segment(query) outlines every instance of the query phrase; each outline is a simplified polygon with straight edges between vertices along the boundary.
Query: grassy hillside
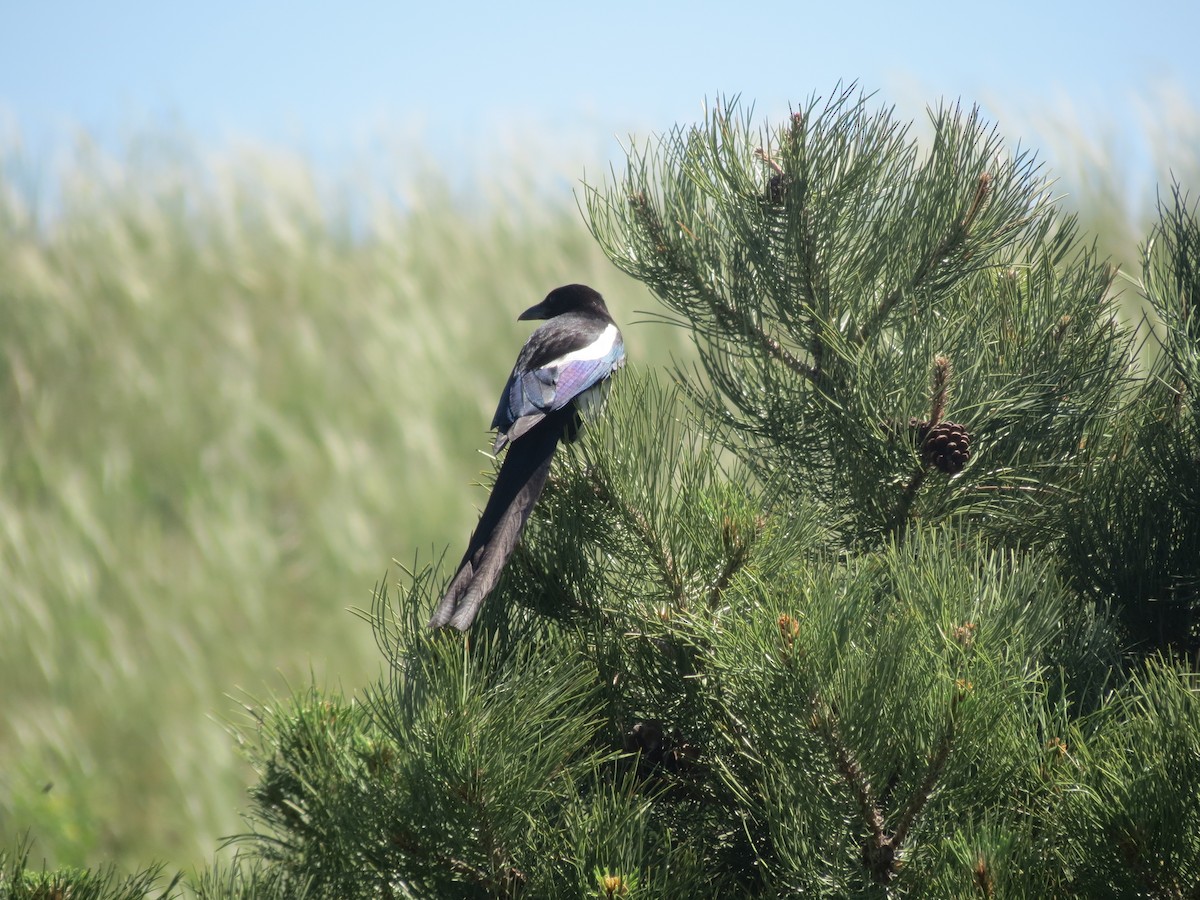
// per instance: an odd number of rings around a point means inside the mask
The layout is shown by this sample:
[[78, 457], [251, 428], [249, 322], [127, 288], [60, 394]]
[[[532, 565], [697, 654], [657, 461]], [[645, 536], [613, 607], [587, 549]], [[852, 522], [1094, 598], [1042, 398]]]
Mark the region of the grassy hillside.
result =
[[[318, 185], [307, 166], [282, 154], [246, 154], [207, 165], [176, 145], [149, 143], [114, 161], [83, 147], [55, 184], [54, 213], [37, 218], [19, 157], [4, 160], [0, 196], [0, 680], [0, 842], [31, 828], [35, 853], [56, 862], [187, 863], [210, 857], [219, 835], [234, 832], [247, 774], [221, 721], [237, 711], [229, 694], [261, 695], [309, 681], [356, 688], [378, 665], [369, 629], [345, 609], [369, 604], [370, 590], [394, 558], [460, 552], [484, 495], [472, 484], [489, 464], [481, 454], [497, 390], [528, 327], [514, 316], [559, 283], [581, 279], [608, 293], [622, 323], [650, 301], [602, 260], [568, 198], [553, 204], [517, 177], [483, 200], [430, 179], [399, 198]], [[642, 327], [628, 336], [634, 359], [664, 359], [674, 333]]]
[[[633, 322], [654, 302], [603, 260], [566, 191], [547, 191], [543, 179], [513, 175], [453, 189], [444, 177], [319, 181], [307, 164], [276, 150], [202, 160], [186, 140], [149, 139], [113, 159], [82, 145], [60, 173], [48, 175], [12, 150], [0, 157], [0, 686], [0, 843], [30, 830], [35, 858], [52, 864], [110, 861], [129, 869], [160, 859], [179, 866], [209, 859], [220, 835], [235, 832], [248, 774], [221, 719], [237, 716], [236, 699], [316, 683], [355, 689], [378, 667], [370, 630], [346, 609], [364, 605], [391, 561], [459, 553], [484, 495], [473, 483], [489, 462], [481, 455], [497, 389], [529, 327], [513, 317], [555, 284], [588, 281], [608, 296], [636, 363], [656, 365], [687, 349], [686, 334]], [[1132, 242], [1153, 210], [1108, 206], [1100, 220], [1118, 258], [1133, 260]]]

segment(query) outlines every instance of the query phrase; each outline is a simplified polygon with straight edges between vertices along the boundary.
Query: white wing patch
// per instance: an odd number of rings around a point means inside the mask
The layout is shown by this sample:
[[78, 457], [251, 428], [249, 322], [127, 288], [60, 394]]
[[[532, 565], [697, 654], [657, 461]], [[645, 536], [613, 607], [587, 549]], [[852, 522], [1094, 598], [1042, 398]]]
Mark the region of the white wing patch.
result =
[[602, 358], [610, 352], [619, 333], [617, 327], [612, 324], [608, 324], [603, 332], [591, 343], [584, 347], [564, 355], [547, 364], [546, 368], [557, 368], [574, 361], [596, 360]]

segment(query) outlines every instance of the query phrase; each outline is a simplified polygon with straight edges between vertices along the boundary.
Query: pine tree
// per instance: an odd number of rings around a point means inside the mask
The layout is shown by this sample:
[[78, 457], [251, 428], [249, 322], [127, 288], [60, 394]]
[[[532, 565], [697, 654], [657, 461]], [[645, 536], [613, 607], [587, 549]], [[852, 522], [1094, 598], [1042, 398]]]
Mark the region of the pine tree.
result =
[[12, 852], [0, 847], [0, 898], [7, 900], [127, 900], [165, 899], [178, 896], [177, 887], [182, 882], [182, 873], [166, 879], [162, 866], [152, 866], [140, 872], [122, 878], [112, 866], [90, 870], [65, 867], [52, 871], [31, 865], [29, 840], [22, 840]]
[[[1013, 522], [1033, 522], [1079, 469], [1082, 441], [1110, 414], [1129, 359], [1110, 298], [1113, 271], [1077, 239], [1075, 220], [1058, 215], [1049, 183], [1029, 151], [1008, 152], [976, 113], [948, 106], [932, 112], [932, 145], [923, 154], [907, 128], [847, 90], [823, 106], [813, 101], [777, 133], [756, 135], [749, 118], [732, 109], [714, 111], [703, 128], [677, 129], [656, 148], [634, 153], [620, 188], [590, 193], [588, 207], [596, 237], [618, 265], [647, 284], [698, 340], [704, 372], [683, 382], [703, 416], [781, 496], [822, 498], [848, 546], [871, 546], [919, 521], [969, 520], [1003, 539], [1042, 534], [1044, 529], [1013, 528]], [[944, 437], [954, 446], [952, 465], [935, 450]]]
[[1061, 556], [1078, 592], [1100, 603], [1112, 603], [1131, 641], [1142, 651], [1164, 650], [1191, 658], [1193, 668], [1200, 657], [1200, 421], [1200, 328], [1195, 312], [1200, 299], [1200, 217], [1178, 184], [1159, 206], [1159, 223], [1146, 243], [1140, 291], [1151, 307], [1158, 333], [1146, 349], [1147, 366], [1132, 402], [1125, 405], [1101, 451], [1090, 454], [1080, 501], [1068, 504]]
[[950, 105], [931, 111], [928, 137], [850, 89], [811, 101], [778, 127], [760, 126], [734, 101], [632, 153], [625, 173], [585, 195], [590, 227], [615, 263], [654, 290], [671, 319], [695, 334], [700, 361], [667, 384], [630, 366], [614, 389], [606, 418], [557, 459], [546, 493], [502, 582], [469, 634], [431, 633], [423, 626], [441, 588], [435, 566], [412, 567], [397, 584], [379, 587], [370, 617], [387, 670], [373, 690], [352, 699], [313, 690], [253, 713], [245, 733], [258, 774], [239, 864], [204, 876], [202, 897], [1058, 897], [1195, 896], [1200, 879], [1200, 705], [1195, 686], [1200, 480], [1200, 219], [1177, 188], [1147, 245], [1141, 286], [1162, 324], [1141, 354], [1117, 313], [1115, 275], [1053, 201], [1050, 181], [1028, 151], [1008, 149], [977, 112]]

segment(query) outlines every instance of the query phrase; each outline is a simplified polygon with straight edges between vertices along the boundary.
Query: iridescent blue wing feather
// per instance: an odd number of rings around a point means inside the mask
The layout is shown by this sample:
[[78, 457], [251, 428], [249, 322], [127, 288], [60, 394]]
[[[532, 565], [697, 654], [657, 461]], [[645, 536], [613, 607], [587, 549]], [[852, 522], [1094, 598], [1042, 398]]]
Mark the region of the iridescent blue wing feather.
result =
[[564, 408], [578, 397], [612, 374], [624, 361], [623, 342], [616, 328], [606, 329], [599, 338], [589, 344], [552, 357], [534, 368], [528, 368], [530, 362], [539, 357], [545, 359], [547, 346], [553, 346], [556, 331], [543, 326], [546, 331], [538, 341], [531, 340], [510, 376], [493, 421], [493, 427], [499, 430], [493, 450], [497, 452], [508, 442], [517, 439], [548, 414]]

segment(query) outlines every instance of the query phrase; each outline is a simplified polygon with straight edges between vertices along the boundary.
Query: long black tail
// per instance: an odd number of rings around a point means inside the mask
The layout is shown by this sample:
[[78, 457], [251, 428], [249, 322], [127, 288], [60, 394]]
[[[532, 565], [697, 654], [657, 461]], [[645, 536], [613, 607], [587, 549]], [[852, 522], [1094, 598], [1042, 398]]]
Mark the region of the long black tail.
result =
[[429, 627], [438, 628], [449, 624], [463, 632], [470, 627], [481, 605], [498, 581], [528, 518], [546, 483], [554, 454], [567, 419], [552, 414], [510, 445], [486, 505], [456, 574], [447, 589], [429, 623]]

